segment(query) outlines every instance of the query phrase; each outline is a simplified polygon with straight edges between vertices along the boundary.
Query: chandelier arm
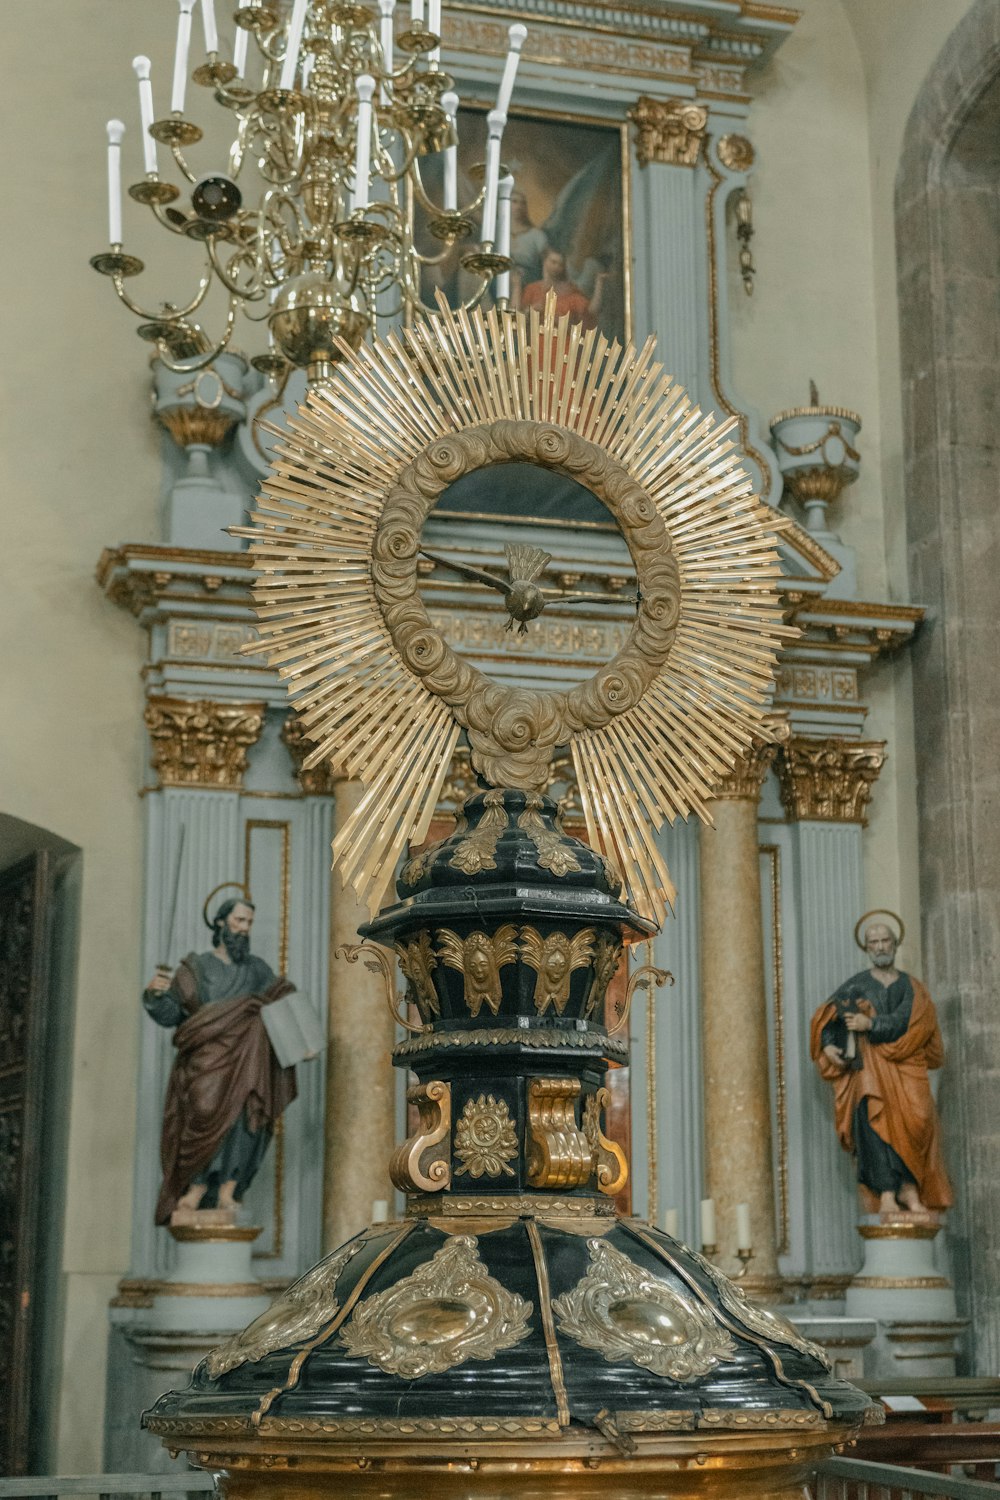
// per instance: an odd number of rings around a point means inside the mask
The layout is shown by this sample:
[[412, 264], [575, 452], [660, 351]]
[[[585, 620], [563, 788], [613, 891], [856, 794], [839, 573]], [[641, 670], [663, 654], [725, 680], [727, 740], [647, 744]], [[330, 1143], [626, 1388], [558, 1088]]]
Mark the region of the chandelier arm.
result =
[[145, 320], [159, 322], [175, 322], [187, 317], [201, 306], [212, 283], [211, 268], [208, 274], [202, 277], [198, 291], [187, 306], [167, 313], [162, 310], [150, 311], [139, 306], [131, 297], [125, 287], [124, 279], [119, 272], [113, 275], [112, 280], [119, 297], [126, 307], [137, 316]]
[[247, 263], [255, 269], [259, 269], [259, 259], [252, 257], [246, 248], [239, 248], [230, 259], [229, 266], [224, 265], [219, 253], [218, 242], [213, 237], [207, 241], [211, 263], [217, 278], [232, 296], [258, 301], [264, 294], [263, 286], [255, 287], [252, 281], [246, 288], [240, 286], [233, 278], [230, 267], [241, 262]]
[[179, 146], [176, 142], [172, 142], [170, 148], [175, 161], [179, 167], [185, 179], [192, 184], [197, 183], [199, 179], [197, 175], [190, 169], [182, 152]]
[[445, 211], [440, 207], [435, 205], [430, 198], [424, 185], [418, 157], [415, 157], [413, 164], [412, 180], [413, 195], [415, 199], [431, 217], [438, 217]]
[[154, 202], [150, 204], [150, 208], [159, 223], [172, 233], [188, 239], [184, 224], [175, 223], [166, 215], [165, 204]]
[[230, 341], [235, 323], [236, 298], [230, 297], [225, 329], [218, 343], [207, 353], [195, 359], [176, 362], [171, 359], [168, 347], [161, 341], [157, 341], [159, 357], [164, 365], [175, 374], [195, 373], [209, 367], [219, 355], [224, 352]]
[[270, 466], [273, 456], [266, 451], [260, 440], [258, 428], [266, 414], [281, 407], [289, 380], [295, 368], [292, 364], [287, 364], [282, 374], [273, 398], [262, 405], [253, 416], [250, 426], [250, 433], [253, 444], [262, 459]]
[[[406, 154], [398, 171], [380, 171], [379, 175], [386, 184], [399, 184], [409, 175], [417, 160], [419, 149], [419, 145], [415, 137], [411, 137], [410, 133], [399, 129], [397, 133], [405, 144]], [[380, 146], [378, 156], [391, 162], [391, 158], [385, 148]]]

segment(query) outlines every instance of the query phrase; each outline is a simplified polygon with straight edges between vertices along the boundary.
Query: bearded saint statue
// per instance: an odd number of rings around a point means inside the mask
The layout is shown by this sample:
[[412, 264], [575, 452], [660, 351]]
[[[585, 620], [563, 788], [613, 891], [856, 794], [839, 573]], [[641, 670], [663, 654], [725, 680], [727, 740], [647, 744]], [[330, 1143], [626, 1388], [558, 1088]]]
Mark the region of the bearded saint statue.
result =
[[876, 922], [865, 928], [863, 945], [871, 966], [848, 979], [812, 1016], [811, 1055], [821, 1077], [833, 1085], [835, 1122], [841, 1146], [855, 1156], [861, 1197], [867, 1212], [918, 1213], [948, 1208], [954, 1202], [940, 1147], [940, 1125], [930, 1087], [929, 1070], [940, 1068], [944, 1055], [934, 1004], [920, 980], [895, 968], [895, 955], [900, 940], [886, 923]]
[[266, 962], [249, 951], [255, 907], [247, 898], [223, 901], [212, 922], [212, 951], [188, 954], [172, 976], [160, 971], [143, 991], [143, 1006], [157, 1024], [174, 1028], [176, 1055], [167, 1087], [161, 1143], [162, 1185], [156, 1210], [156, 1224], [167, 1224], [178, 1209], [182, 1217], [199, 1208], [235, 1209], [260, 1167], [279, 1117], [296, 1095], [295, 1069], [278, 1064], [260, 1015], [263, 1006], [292, 992], [295, 986], [275, 975]]

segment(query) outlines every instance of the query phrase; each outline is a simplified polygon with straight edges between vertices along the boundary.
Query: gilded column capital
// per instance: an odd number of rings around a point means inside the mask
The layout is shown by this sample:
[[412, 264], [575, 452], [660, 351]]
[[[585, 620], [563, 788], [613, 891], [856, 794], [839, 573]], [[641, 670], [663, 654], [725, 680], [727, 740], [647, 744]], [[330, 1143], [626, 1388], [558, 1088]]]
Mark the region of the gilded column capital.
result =
[[685, 100], [664, 100], [642, 95], [628, 111], [628, 118], [637, 126], [636, 153], [640, 167], [645, 167], [651, 162], [692, 167], [696, 165], [702, 149], [708, 121], [707, 107]]
[[291, 711], [286, 717], [282, 725], [281, 738], [290, 752], [297, 781], [303, 793], [308, 796], [331, 796], [334, 792], [334, 776], [330, 763], [326, 762], [311, 768], [305, 768], [304, 761], [315, 747], [314, 743], [307, 738], [301, 718]]
[[822, 739], [803, 735], [793, 735], [783, 747], [778, 769], [782, 802], [791, 820], [867, 823], [867, 810], [872, 788], [884, 764], [886, 747], [885, 742], [865, 742], [831, 737]]
[[225, 702], [154, 695], [149, 698], [144, 715], [152, 746], [152, 762], [160, 786], [189, 786], [238, 791], [242, 789], [248, 751], [258, 741], [264, 722], [265, 704], [261, 702]]
[[758, 800], [766, 776], [775, 760], [778, 750], [790, 737], [789, 723], [784, 716], [776, 714], [765, 718], [762, 734], [755, 738], [749, 750], [738, 758], [715, 792], [716, 799], [743, 800]]

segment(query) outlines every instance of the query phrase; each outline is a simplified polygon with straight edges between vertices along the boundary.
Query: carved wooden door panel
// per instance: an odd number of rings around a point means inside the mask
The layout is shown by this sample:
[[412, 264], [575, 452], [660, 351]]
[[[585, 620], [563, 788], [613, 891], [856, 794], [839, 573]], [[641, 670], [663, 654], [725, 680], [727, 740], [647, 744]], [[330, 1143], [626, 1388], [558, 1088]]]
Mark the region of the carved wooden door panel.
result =
[[0, 874], [0, 1391], [0, 1473], [17, 1474], [27, 1472], [32, 1371], [37, 1367], [38, 1351], [32, 1347], [33, 1318], [37, 1296], [36, 1277], [47, 992], [47, 928], [50, 887], [49, 857], [43, 851]]

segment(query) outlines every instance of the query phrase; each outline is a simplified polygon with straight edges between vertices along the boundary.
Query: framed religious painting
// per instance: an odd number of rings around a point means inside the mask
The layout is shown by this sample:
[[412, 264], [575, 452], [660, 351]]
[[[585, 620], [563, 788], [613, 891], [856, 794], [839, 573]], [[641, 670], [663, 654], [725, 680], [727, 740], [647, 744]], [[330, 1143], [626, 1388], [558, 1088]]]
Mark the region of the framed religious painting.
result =
[[[623, 342], [631, 338], [631, 252], [627, 126], [588, 117], [541, 111], [511, 114], [503, 136], [502, 156], [513, 175], [511, 252], [515, 265], [511, 278], [511, 302], [516, 309], [542, 308], [548, 288], [555, 288], [558, 311], [569, 313], [571, 320]], [[473, 202], [480, 188], [486, 136], [485, 108], [463, 107], [458, 114], [458, 198], [460, 205]], [[421, 290], [425, 302], [431, 302], [439, 287], [453, 306], [459, 306], [479, 282], [461, 270], [461, 259], [471, 245], [458, 242], [435, 263], [424, 267]], [[443, 158], [437, 153], [421, 161], [422, 174], [432, 201], [440, 201]], [[441, 246], [425, 231], [419, 207], [414, 218], [418, 247], [423, 255], [440, 256]]]

